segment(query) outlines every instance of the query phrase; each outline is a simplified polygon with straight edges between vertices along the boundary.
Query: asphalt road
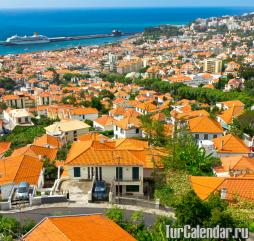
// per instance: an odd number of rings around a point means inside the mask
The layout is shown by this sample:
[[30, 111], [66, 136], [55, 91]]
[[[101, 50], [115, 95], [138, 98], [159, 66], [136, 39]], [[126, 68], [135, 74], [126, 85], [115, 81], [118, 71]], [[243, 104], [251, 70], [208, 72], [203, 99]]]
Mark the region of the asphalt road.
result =
[[[15, 217], [19, 220], [23, 220], [28, 218], [33, 220], [37, 223], [41, 221], [44, 218], [50, 216], [74, 215], [79, 214], [96, 214], [100, 213], [101, 214], [105, 214], [106, 209], [98, 208], [69, 208], [65, 208], [59, 207], [61, 208], [49, 208], [39, 209], [22, 212], [13, 213], [5, 214], [3, 215]], [[147, 226], [151, 225], [155, 222], [156, 218], [156, 215], [147, 213], [144, 213], [144, 219], [145, 223]], [[124, 210], [125, 216], [128, 219], [133, 211]]]

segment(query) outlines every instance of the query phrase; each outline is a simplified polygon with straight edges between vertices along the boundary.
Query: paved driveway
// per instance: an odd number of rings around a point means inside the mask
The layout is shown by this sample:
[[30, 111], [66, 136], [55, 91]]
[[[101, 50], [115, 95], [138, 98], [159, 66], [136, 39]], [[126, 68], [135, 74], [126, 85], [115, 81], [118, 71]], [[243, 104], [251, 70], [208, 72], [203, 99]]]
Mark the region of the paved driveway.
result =
[[91, 181], [73, 180], [66, 180], [61, 183], [60, 190], [61, 192], [65, 193], [69, 192], [69, 197], [70, 201], [80, 202], [84, 202], [87, 203], [88, 201], [88, 197], [87, 195], [89, 190], [90, 190], [92, 183]]

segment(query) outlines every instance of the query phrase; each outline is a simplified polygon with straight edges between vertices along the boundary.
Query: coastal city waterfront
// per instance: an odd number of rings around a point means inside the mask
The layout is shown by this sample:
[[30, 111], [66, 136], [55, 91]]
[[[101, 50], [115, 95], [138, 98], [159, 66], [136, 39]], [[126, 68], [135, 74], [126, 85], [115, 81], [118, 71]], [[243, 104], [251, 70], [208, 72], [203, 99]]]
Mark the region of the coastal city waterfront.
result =
[[[127, 13], [120, 9], [73, 10], [73, 19], [68, 18], [57, 27], [60, 13], [71, 14], [71, 10], [6, 10], [5, 16], [23, 16], [16, 26], [3, 27], [0, 51], [0, 241], [21, 241], [122, 241], [209, 240], [222, 239], [235, 241], [244, 240], [253, 240], [254, 230], [254, 11], [249, 8], [194, 8], [169, 8], [125, 9]], [[45, 22], [26, 24], [34, 16], [47, 16]], [[23, 0], [28, 4], [39, 4], [30, 0]], [[3, 0], [7, 6], [12, 6], [7, 0]], [[91, 36], [96, 34], [96, 38], [82, 39]], [[81, 16], [88, 14], [85, 20]]]
[[[14, 9], [0, 10], [0, 23], [1, 21], [0, 42], [2, 42], [14, 35], [24, 36], [31, 35], [35, 32], [50, 37], [62, 37], [98, 34], [109, 34], [114, 29], [118, 29], [125, 33], [142, 32], [145, 28], [164, 24], [183, 25], [187, 24], [195, 19], [228, 15], [240, 15], [245, 13], [254, 11], [254, 7], [194, 7], [190, 8], [182, 7], [172, 7], [170, 8], [133, 8], [93, 9], [48, 9], [44, 10], [36, 9]], [[11, 54], [15, 54], [48, 50], [53, 50], [72, 47], [102, 44], [106, 42], [114, 42], [120, 39], [105, 38], [107, 39], [94, 39], [74, 41], [65, 42], [49, 43], [40, 45], [16, 46], [0, 46], [0, 55]]]

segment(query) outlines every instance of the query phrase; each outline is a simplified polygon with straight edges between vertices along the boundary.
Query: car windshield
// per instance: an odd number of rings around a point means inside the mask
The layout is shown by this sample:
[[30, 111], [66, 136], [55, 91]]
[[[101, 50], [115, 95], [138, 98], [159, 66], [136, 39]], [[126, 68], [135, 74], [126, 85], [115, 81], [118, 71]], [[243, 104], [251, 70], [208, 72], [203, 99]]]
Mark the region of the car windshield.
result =
[[21, 187], [19, 188], [18, 189], [18, 193], [26, 193], [27, 192], [27, 188], [25, 187]]
[[95, 187], [95, 192], [104, 192], [105, 191], [105, 187]]

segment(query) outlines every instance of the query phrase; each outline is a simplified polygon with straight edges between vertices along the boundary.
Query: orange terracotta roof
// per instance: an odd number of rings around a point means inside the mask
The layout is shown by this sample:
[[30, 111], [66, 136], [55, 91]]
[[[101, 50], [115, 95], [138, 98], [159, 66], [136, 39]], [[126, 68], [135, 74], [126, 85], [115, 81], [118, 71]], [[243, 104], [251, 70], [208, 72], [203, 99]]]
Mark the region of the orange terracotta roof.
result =
[[78, 140], [81, 141], [91, 141], [89, 140], [95, 141], [93, 140], [97, 141], [101, 141], [101, 140], [105, 141], [109, 140], [109, 138], [99, 133], [95, 133], [91, 132], [86, 134], [85, 134], [78, 137]]
[[116, 108], [109, 111], [109, 112], [111, 116], [123, 115], [127, 112], [126, 111], [123, 107], [118, 107]]
[[226, 110], [220, 115], [218, 116], [227, 124], [231, 124], [234, 118], [241, 115], [242, 113], [243, 115], [244, 109], [243, 111], [242, 107], [236, 106], [231, 107], [230, 109]]
[[137, 107], [143, 109], [141, 110], [146, 110], [148, 112], [155, 112], [157, 110], [157, 106], [149, 102], [144, 102], [146, 103], [141, 103], [137, 105]]
[[250, 177], [240, 177], [234, 178], [228, 177], [230, 178], [213, 177], [193, 176], [190, 178], [193, 189], [196, 193], [201, 199], [205, 200], [213, 193], [221, 190], [222, 189], [226, 189], [227, 193], [225, 198], [229, 201], [233, 201], [235, 197], [236, 196], [237, 196], [241, 199], [245, 200], [254, 201], [254, 178]]
[[2, 155], [7, 151], [8, 151], [11, 145], [11, 142], [0, 142], [0, 157]]
[[37, 157], [28, 155], [19, 155], [19, 156], [4, 158], [5, 159], [0, 159], [0, 184], [2, 185], [10, 183], [28, 182], [29, 183], [35, 185], [37, 185], [40, 174], [43, 167], [43, 164]]
[[138, 128], [141, 127], [141, 123], [140, 119], [139, 119], [135, 116], [128, 116], [120, 120], [114, 120], [114, 124], [119, 127], [126, 130], [134, 128]]
[[222, 164], [221, 169], [222, 167], [223, 171], [227, 172], [231, 170], [246, 170], [254, 172], [254, 158], [250, 158], [245, 156], [226, 156], [228, 157], [224, 157], [220, 158]]
[[181, 113], [176, 112], [174, 116], [175, 118], [179, 119], [186, 120], [202, 116], [209, 117], [210, 115], [207, 111], [203, 110], [196, 110], [194, 111], [193, 111]]
[[50, 148], [41, 146], [31, 145], [27, 145], [27, 146], [17, 149], [14, 150], [11, 156], [13, 157], [21, 155], [28, 154], [36, 156], [48, 157], [51, 161], [55, 160], [57, 153], [58, 149], [56, 148]]
[[223, 130], [221, 126], [218, 122], [211, 118], [206, 116], [201, 116], [189, 120], [188, 122], [189, 124], [189, 128], [192, 133], [223, 133]]
[[[156, 149], [152, 149], [148, 148], [148, 142], [146, 141], [131, 139], [120, 139], [113, 141], [110, 140], [102, 142], [98, 141], [84, 141], [74, 142], [69, 152], [66, 160], [65, 165], [92, 165], [113, 166], [118, 165], [118, 161], [123, 166], [134, 166], [132, 165], [142, 166], [145, 168], [154, 168], [154, 162], [159, 163], [160, 159], [159, 153], [161, 156], [165, 155], [165, 151]], [[158, 153], [152, 155], [151, 153]], [[120, 157], [119, 161], [117, 157]]]
[[220, 102], [222, 103], [226, 106], [230, 108], [235, 106], [240, 107], [244, 107], [245, 105], [239, 100], [234, 100], [230, 101]]
[[219, 186], [221, 185], [224, 180], [224, 178], [214, 177], [207, 177], [201, 176], [203, 177], [195, 176], [191, 176], [190, 179], [192, 186], [192, 187], [198, 196], [203, 200], [207, 199], [212, 193], [216, 191]]
[[103, 126], [109, 126], [113, 125], [114, 121], [115, 120], [111, 117], [107, 115], [104, 115], [94, 120], [94, 122], [95, 122]]
[[35, 139], [33, 144], [37, 146], [45, 146], [50, 145], [51, 147], [60, 148], [62, 145], [60, 139], [56, 137], [45, 134], [44, 135]]
[[250, 153], [250, 150], [240, 138], [235, 136], [231, 134], [229, 134], [227, 135], [213, 139], [214, 145], [216, 149], [217, 152], [222, 153], [239, 153], [246, 154]]
[[152, 120], [155, 121], [163, 121], [161, 122], [165, 121], [166, 116], [164, 115], [166, 114], [160, 112], [156, 114], [151, 117]]
[[98, 114], [98, 110], [95, 108], [85, 108], [79, 107], [81, 108], [76, 108], [70, 111], [72, 115], [79, 115], [94, 114]]
[[115, 241], [135, 241], [135, 239], [118, 225], [112, 221], [101, 215], [95, 214], [97, 215], [78, 215], [74, 216], [54, 217], [45, 218], [45, 219], [23, 237], [23, 241], [56, 241], [60, 240], [65, 241]]

